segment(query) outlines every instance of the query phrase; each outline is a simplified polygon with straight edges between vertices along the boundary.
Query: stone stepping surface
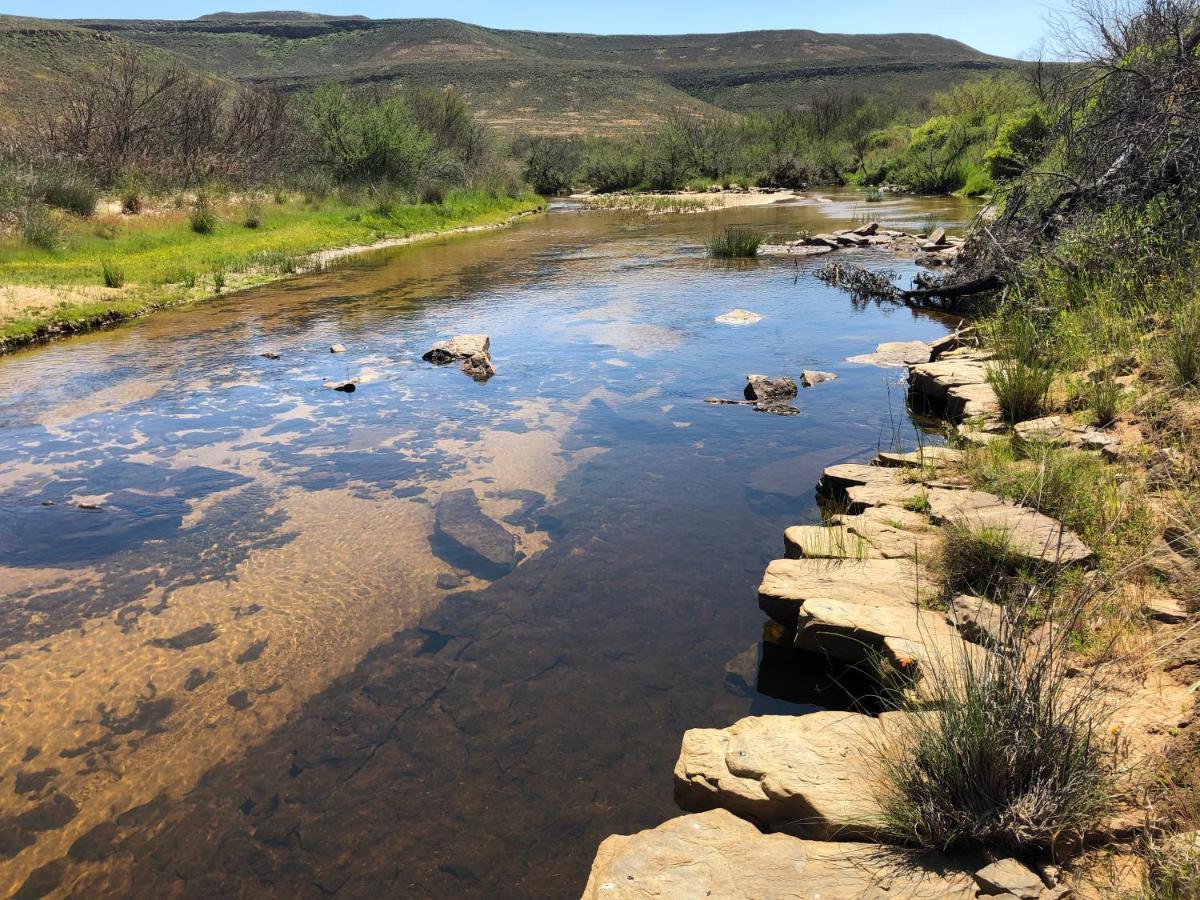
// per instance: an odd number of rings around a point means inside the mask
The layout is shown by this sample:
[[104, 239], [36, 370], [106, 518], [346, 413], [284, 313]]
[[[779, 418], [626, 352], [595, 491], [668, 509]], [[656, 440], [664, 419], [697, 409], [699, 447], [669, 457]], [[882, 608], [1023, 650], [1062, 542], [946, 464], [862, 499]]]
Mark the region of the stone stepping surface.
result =
[[799, 716], [774, 715], [744, 718], [725, 729], [698, 728], [686, 731], [674, 772], [676, 800], [684, 810], [702, 811], [718, 807], [753, 820], [770, 829], [812, 839], [829, 840], [878, 840], [883, 834], [881, 814], [876, 797], [877, 772], [873, 771], [873, 753], [886, 744], [887, 735], [907, 713], [888, 713], [878, 718], [851, 712], [821, 711]]
[[604, 840], [597, 853], [583, 895], [584, 900], [703, 900], [852, 900], [930, 900], [975, 898], [976, 888], [969, 874], [948, 864], [945, 859], [922, 856], [917, 864], [903, 851], [874, 844], [809, 841], [782, 834], [763, 834], [752, 823], [719, 809], [680, 817], [633, 835], [614, 835]]
[[942, 408], [949, 419], [993, 418], [999, 414], [999, 406], [995, 393], [986, 377], [992, 356], [985, 351], [964, 347], [946, 353], [935, 360], [909, 366], [910, 391], [925, 398], [931, 405]]
[[926, 484], [905, 480], [903, 469], [857, 464], [842, 464], [826, 468], [817, 489], [829, 496], [842, 496], [849, 515], [864, 515], [870, 509], [893, 507], [897, 513], [912, 512], [907, 508], [920, 501], [927, 503], [932, 521], [936, 525], [954, 524], [975, 530], [990, 529], [1005, 534], [1011, 551], [1031, 561], [1066, 565], [1090, 563], [1094, 557], [1092, 550], [1074, 533], [1049, 516], [987, 492], [945, 486], [945, 482]]
[[811, 599], [839, 600], [850, 603], [879, 606], [916, 606], [919, 597], [918, 584], [927, 584], [928, 580], [910, 559], [780, 559], [769, 563], [759, 588], [759, 607], [772, 619], [787, 628], [796, 628], [802, 606]]

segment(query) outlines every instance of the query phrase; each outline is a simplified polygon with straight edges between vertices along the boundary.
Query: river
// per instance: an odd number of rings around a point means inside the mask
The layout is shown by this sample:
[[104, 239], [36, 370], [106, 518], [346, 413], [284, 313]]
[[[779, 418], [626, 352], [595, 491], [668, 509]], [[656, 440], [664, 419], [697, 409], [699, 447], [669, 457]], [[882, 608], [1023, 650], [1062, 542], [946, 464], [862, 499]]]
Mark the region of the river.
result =
[[[959, 227], [974, 208], [948, 199], [898, 198], [869, 206], [849, 192], [829, 200], [657, 218], [560, 206], [502, 232], [447, 239], [353, 259], [335, 268], [0, 359], [0, 895], [99, 897], [573, 897], [581, 891], [595, 847], [607, 834], [648, 828], [675, 814], [670, 774], [684, 729], [726, 725], [745, 715], [846, 702], [820, 659], [760, 666], [762, 625], [753, 590], [786, 525], [820, 519], [811, 490], [822, 468], [913, 437], [898, 372], [844, 361], [885, 341], [936, 338], [949, 324], [929, 314], [888, 304], [858, 303], [810, 275], [826, 259], [711, 262], [702, 246], [714, 229], [736, 222], [781, 235], [846, 226], [868, 215], [914, 230], [928, 217]], [[481, 569], [433, 533], [438, 498], [464, 488], [515, 537], [520, 561], [507, 575]], [[832, 370], [839, 379], [801, 391], [794, 417], [703, 403], [705, 397], [739, 397], [748, 372], [798, 375], [801, 369]], [[483, 384], [419, 358], [434, 340], [475, 331], [490, 335], [497, 376]], [[907, 281], [916, 267], [883, 251], [855, 251], [847, 260], [892, 266]], [[713, 321], [735, 307], [761, 314], [760, 323], [737, 327]], [[322, 387], [345, 377], [360, 382], [352, 395]]]

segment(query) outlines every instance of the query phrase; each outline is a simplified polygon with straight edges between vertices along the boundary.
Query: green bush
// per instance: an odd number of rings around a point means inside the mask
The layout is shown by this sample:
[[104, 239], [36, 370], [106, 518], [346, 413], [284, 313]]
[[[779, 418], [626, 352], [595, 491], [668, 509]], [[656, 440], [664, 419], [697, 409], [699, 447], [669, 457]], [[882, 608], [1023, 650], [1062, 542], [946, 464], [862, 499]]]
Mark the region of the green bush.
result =
[[755, 257], [762, 242], [762, 237], [756, 230], [734, 226], [728, 226], [720, 233], [713, 236], [708, 243], [708, 254], [714, 258], [750, 258]]
[[999, 129], [995, 141], [984, 157], [990, 174], [995, 180], [1005, 180], [1017, 177], [1044, 155], [1050, 135], [1050, 129], [1039, 109], [1030, 109], [1006, 119]]
[[111, 288], [120, 288], [124, 286], [125, 282], [125, 277], [124, 270], [117, 266], [112, 261], [106, 260], [102, 262], [102, 271], [103, 281], [106, 287]]
[[261, 208], [256, 205], [252, 205], [247, 210], [243, 222], [243, 227], [253, 230], [262, 226], [262, 215]]
[[64, 242], [61, 226], [51, 211], [41, 202], [31, 198], [18, 208], [17, 214], [18, 226], [23, 242], [31, 246], [50, 251], [60, 248]]
[[401, 96], [376, 93], [353, 93], [340, 85], [329, 85], [317, 90], [311, 98], [310, 120], [314, 129], [323, 163], [337, 180], [355, 182], [386, 180], [405, 190], [414, 188], [422, 167], [434, 146], [434, 138], [414, 121], [409, 106]]

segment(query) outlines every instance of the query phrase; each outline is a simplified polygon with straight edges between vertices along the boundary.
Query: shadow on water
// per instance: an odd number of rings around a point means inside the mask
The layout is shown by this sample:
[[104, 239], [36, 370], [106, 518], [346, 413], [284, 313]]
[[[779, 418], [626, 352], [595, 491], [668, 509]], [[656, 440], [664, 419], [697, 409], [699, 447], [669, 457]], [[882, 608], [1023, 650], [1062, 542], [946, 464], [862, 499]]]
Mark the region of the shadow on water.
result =
[[[753, 592], [787, 525], [820, 519], [812, 487], [825, 464], [865, 457], [912, 425], [883, 390], [898, 373], [843, 362], [885, 340], [931, 339], [946, 325], [907, 308], [856, 305], [784, 262], [725, 268], [702, 259], [703, 238], [726, 221], [784, 231], [849, 216], [854, 204], [837, 200], [838, 214], [800, 206], [636, 222], [599, 214], [558, 213], [498, 235], [417, 248], [0, 363], [5, 400], [0, 456], [11, 472], [1, 483], [0, 577], [14, 585], [0, 614], [9, 677], [29, 699], [0, 757], [3, 782], [29, 787], [0, 809], [0, 866], [33, 893], [57, 888], [69, 896], [571, 897], [581, 891], [595, 847], [607, 834], [648, 828], [675, 814], [670, 774], [685, 729], [724, 726], [745, 715], [851, 707], [869, 692], [861, 675], [795, 650], [764, 626]], [[739, 394], [747, 371], [797, 374], [802, 367], [834, 370], [839, 380], [801, 392], [799, 415], [783, 418], [701, 401]], [[416, 360], [432, 340], [458, 332], [489, 332], [498, 374], [487, 386]], [[712, 318], [739, 306], [764, 315], [754, 327], [717, 326]], [[360, 382], [352, 399], [320, 387], [349, 370]], [[328, 358], [334, 341], [351, 348], [345, 360]]]

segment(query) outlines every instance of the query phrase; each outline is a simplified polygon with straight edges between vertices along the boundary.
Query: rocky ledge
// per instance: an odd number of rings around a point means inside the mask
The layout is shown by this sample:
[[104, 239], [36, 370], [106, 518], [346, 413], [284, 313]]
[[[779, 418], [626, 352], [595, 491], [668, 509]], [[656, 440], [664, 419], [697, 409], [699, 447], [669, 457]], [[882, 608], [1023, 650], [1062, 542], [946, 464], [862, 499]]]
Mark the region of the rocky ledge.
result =
[[821, 255], [841, 250], [880, 248], [915, 257], [919, 265], [933, 267], [953, 265], [963, 245], [963, 239], [948, 236], [943, 228], [937, 228], [927, 234], [906, 232], [882, 228], [878, 222], [871, 222], [854, 228], [810, 235], [797, 240], [759, 246], [759, 255], [804, 257]]

